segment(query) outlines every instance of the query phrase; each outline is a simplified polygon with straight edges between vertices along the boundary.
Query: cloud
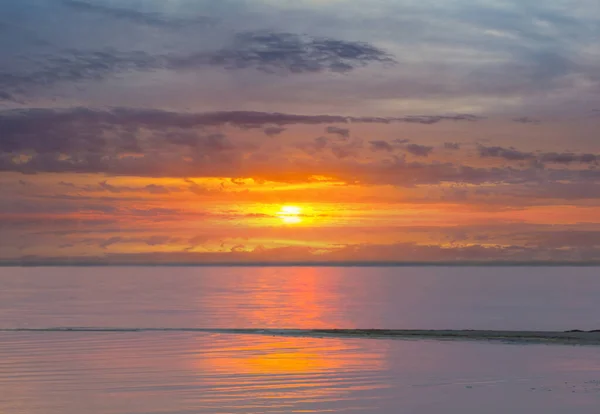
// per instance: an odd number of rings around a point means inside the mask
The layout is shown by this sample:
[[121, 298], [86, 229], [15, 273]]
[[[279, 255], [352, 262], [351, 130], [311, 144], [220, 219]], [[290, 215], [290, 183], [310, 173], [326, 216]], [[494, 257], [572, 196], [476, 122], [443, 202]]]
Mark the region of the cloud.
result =
[[123, 20], [134, 23], [167, 28], [179, 28], [198, 25], [202, 26], [214, 23], [214, 19], [203, 16], [199, 16], [191, 18], [178, 18], [170, 17], [157, 13], [143, 12], [138, 10], [118, 8], [107, 6], [96, 3], [90, 3], [85, 1], [73, 0], [62, 0], [62, 4], [70, 8], [79, 12], [92, 13], [115, 19]]
[[517, 161], [536, 160], [543, 163], [569, 164], [573, 163], [592, 164], [596, 164], [600, 159], [599, 155], [591, 153], [583, 153], [579, 154], [568, 152], [561, 153], [551, 152], [526, 152], [518, 150], [513, 147], [506, 148], [499, 146], [487, 146], [479, 145], [478, 149], [480, 157], [489, 157], [502, 158], [508, 161]]
[[[97, 246], [102, 249], [105, 250], [117, 244], [142, 244], [153, 247], [162, 246], [175, 245], [183, 241], [181, 238], [159, 235], [152, 235], [154, 236], [140, 237], [133, 237], [113, 236], [105, 239], [99, 238], [89, 238], [77, 241], [79, 245]], [[68, 247], [73, 247], [73, 245], [63, 246], [63, 248]]]
[[513, 122], [525, 124], [536, 124], [536, 125], [541, 123], [541, 121], [539, 120], [527, 117], [519, 117], [513, 119]]
[[[84, 151], [97, 153], [111, 150], [116, 153], [140, 151], [137, 133], [140, 128], [158, 131], [173, 129], [169, 134], [164, 134], [163, 138], [170, 143], [178, 145], [200, 146], [214, 150], [230, 150], [231, 145], [224, 136], [217, 135], [201, 136], [190, 130], [204, 127], [230, 125], [238, 127], [244, 127], [249, 125], [258, 127], [290, 125], [294, 124], [359, 123], [413, 122], [412, 117], [381, 118], [371, 117], [347, 117], [336, 115], [302, 115], [275, 113], [242, 111], [199, 113], [172, 112], [159, 110], [132, 108], [117, 108], [105, 110], [96, 110], [80, 107], [67, 109], [28, 109], [0, 111], [0, 152], [9, 153], [32, 150], [40, 154], [70, 151]], [[106, 137], [106, 132], [119, 132], [119, 139], [111, 141]], [[346, 134], [340, 127], [339, 133]]]
[[346, 128], [341, 128], [333, 126], [330, 126], [325, 129], [326, 133], [330, 134], [334, 134], [339, 136], [344, 139], [348, 139], [350, 136], [350, 130]]
[[544, 153], [538, 158], [543, 162], [564, 164], [577, 163], [592, 163], [597, 164], [600, 159], [600, 155], [589, 153], [578, 154], [572, 153], [557, 153], [554, 152], [550, 153]]
[[214, 191], [210, 189], [198, 184], [192, 180], [187, 178], [183, 180], [188, 186], [188, 190], [196, 195], [201, 196], [206, 196], [214, 193]]
[[377, 140], [373, 141], [370, 141], [371, 149], [374, 151], [383, 151], [392, 152], [394, 149], [392, 145], [389, 142], [381, 140]]
[[118, 73], [133, 71], [147, 71], [164, 67], [165, 62], [159, 57], [153, 56], [143, 51], [123, 52], [108, 48], [98, 51], [65, 50], [59, 55], [47, 57], [44, 61], [35, 63], [29, 71], [25, 69], [18, 72], [0, 72], [0, 89], [8, 96], [20, 96], [28, 93], [34, 88], [47, 88], [63, 82], [98, 81]]
[[345, 146], [335, 146], [331, 148], [331, 151], [334, 156], [339, 159], [343, 159], [348, 157], [355, 156], [356, 154], [355, 150], [353, 148]]
[[286, 130], [285, 128], [281, 127], [276, 127], [270, 126], [272, 127], [268, 127], [263, 130], [266, 135], [270, 137], [273, 137], [279, 135]]
[[444, 144], [444, 148], [450, 150], [460, 150], [461, 147], [459, 143], [451, 142], [445, 142]]
[[[161, 185], [151, 184], [141, 187], [115, 186], [110, 184], [106, 181], [101, 181], [98, 185], [98, 189], [105, 191], [118, 194], [123, 193], [135, 193], [137, 192], [153, 194], [169, 194], [174, 191], [179, 191], [179, 188], [169, 188]], [[90, 190], [95, 190], [94, 188], [90, 188], [86, 188]]]
[[388, 53], [368, 43], [347, 41], [329, 38], [303, 36], [291, 33], [266, 31], [254, 31], [236, 34], [232, 45], [217, 51], [209, 53], [201, 53], [181, 58], [170, 59], [170, 67], [180, 69], [187, 69], [206, 64], [223, 67], [227, 69], [243, 69], [252, 68], [267, 72], [310, 73], [328, 71], [345, 73], [372, 63], [394, 63], [393, 59]]
[[318, 153], [324, 150], [329, 144], [329, 139], [326, 137], [318, 137], [313, 140], [309, 142], [304, 142], [297, 145], [297, 147], [309, 154], [314, 155], [312, 154]]
[[409, 153], [415, 156], [422, 157], [427, 157], [433, 152], [433, 148], [432, 146], [428, 146], [416, 144], [409, 144], [405, 146], [404, 145], [404, 150]]
[[[77, 185], [71, 182], [60, 181], [57, 183], [59, 187], [63, 187], [77, 192], [77, 194], [85, 193], [106, 192], [121, 195], [114, 199], [131, 201], [132, 199], [125, 196], [124, 194], [131, 193], [142, 193], [158, 195], [186, 191], [185, 187], [175, 186], [167, 186], [155, 184], [147, 184], [149, 185], [135, 187], [131, 186], [113, 185], [108, 182], [108, 180], [104, 180], [94, 185], [89, 184], [85, 185]], [[66, 201], [70, 198], [66, 193], [58, 197], [64, 197]], [[87, 197], [81, 196], [80, 199], [84, 199]]]
[[[100, 50], [83, 50], [75, 49], [63, 50], [56, 54], [45, 54], [40, 62], [31, 62], [29, 70], [25, 69], [17, 71], [0, 72], [0, 90], [5, 99], [20, 95], [25, 95], [35, 88], [47, 88], [63, 82], [99, 81], [123, 72], [145, 72], [158, 70], [193, 71], [208, 67], [220, 67], [226, 69], [255, 69], [265, 72], [280, 72], [287, 73], [348, 72], [375, 62], [393, 63], [393, 59], [387, 53], [367, 43], [352, 42], [328, 38], [315, 38], [288, 33], [260, 31], [235, 34], [232, 46], [212, 51], [189, 52], [182, 54], [154, 54], [142, 50], [128, 51], [121, 51], [111, 47]], [[162, 20], [136, 11], [129, 12], [70, 0], [65, 0], [77, 7], [118, 16], [147, 22], [152, 21], [157, 22]]]
[[[6, 19], [2, 26], [8, 38], [22, 37], [18, 42], [5, 42], [2, 55], [9, 64], [0, 65], [9, 89], [0, 90], [19, 99], [27, 87], [48, 88], [58, 100], [66, 96], [72, 102], [99, 101], [97, 84], [84, 91], [55, 84], [69, 81], [69, 72], [74, 73], [73, 81], [103, 79], [112, 75], [135, 71], [160, 71], [155, 89], [137, 88], [149, 78], [144, 74], [129, 76], [134, 81], [127, 85], [119, 79], [110, 88], [127, 88], [128, 100], [148, 102], [149, 94], [169, 107], [181, 89], [193, 96], [193, 91], [220, 90], [219, 101], [234, 95], [245, 108], [252, 104], [265, 108], [267, 103], [306, 99], [305, 105], [317, 101], [330, 108], [339, 103], [354, 112], [368, 100], [369, 107], [397, 108], [408, 107], [417, 112], [433, 106], [444, 112], [456, 108], [472, 108], [479, 113], [491, 113], [510, 104], [519, 115], [522, 107], [535, 112], [529, 116], [514, 115], [516, 122], [578, 111], [584, 106], [597, 107], [598, 65], [594, 57], [593, 19], [589, 2], [573, 10], [542, 4], [529, 4], [527, 11], [511, 6], [500, 9], [488, 1], [455, 2], [440, 9], [434, 16], [408, 1], [379, 4], [377, 12], [368, 16], [358, 11], [361, 6], [350, 5], [346, 13], [339, 14], [339, 2], [318, 5], [313, 1], [300, 2], [295, 10], [269, 2], [175, 2], [120, 2], [101, 0], [62, 0], [50, 3], [22, 0], [19, 5], [3, 4], [0, 14]], [[209, 31], [182, 30], [146, 31], [144, 26], [170, 29], [196, 25], [196, 17], [185, 18], [184, 14], [214, 16], [221, 24]], [[266, 71], [283, 74], [333, 73], [346, 71], [353, 76], [272, 76], [278, 88], [262, 88]], [[127, 65], [123, 59], [134, 50], [147, 55], [145, 65]], [[97, 52], [114, 53], [105, 69], [85, 55]], [[243, 81], [229, 82], [224, 69], [249, 68], [242, 75]], [[23, 26], [52, 45], [42, 49], [25, 36]], [[121, 100], [119, 93], [111, 94], [107, 90], [101, 104], [113, 105]], [[201, 72], [202, 78], [223, 84], [203, 85], [191, 72]], [[358, 69], [365, 66], [380, 69], [376, 76]], [[87, 60], [90, 76], [82, 76], [79, 69]], [[201, 26], [206, 18], [201, 16], [198, 20]], [[168, 73], [164, 69], [185, 73]], [[117, 58], [120, 65], [110, 64]]]
[[434, 148], [433, 146], [422, 145], [418, 144], [409, 144], [410, 140], [408, 139], [395, 139], [391, 145], [388, 141], [378, 140], [370, 141], [372, 151], [380, 151], [393, 152], [396, 148], [418, 157], [427, 157], [433, 152]]
[[[80, 125], [95, 126], [100, 126], [104, 129], [119, 127], [137, 128], [141, 127], [152, 128], [166, 128], [170, 127], [193, 128], [210, 126], [231, 125], [242, 128], [251, 127], [267, 127], [272, 124], [278, 127], [297, 124], [311, 125], [333, 123], [374, 123], [387, 124], [395, 122], [404, 122], [413, 123], [417, 122], [413, 116], [401, 117], [365, 117], [333, 115], [303, 115], [268, 112], [246, 111], [230, 111], [197, 113], [183, 112], [173, 112], [160, 110], [140, 108], [115, 108], [104, 110], [98, 110], [82, 107], [64, 109], [34, 108], [0, 111], [0, 126], [4, 133], [12, 134], [27, 131], [34, 131], [41, 124], [52, 129], [59, 128], [74, 128]], [[432, 115], [427, 117], [422, 116], [417, 118], [424, 124], [429, 124], [446, 120], [463, 120], [462, 116], [453, 117]]]
[[[63, 258], [55, 256], [23, 256], [15, 260], [5, 259], [4, 263], [15, 262], [26, 264], [56, 263], [67, 262], [73, 263], [124, 264], [159, 264], [176, 263], [181, 264], [252, 263], [256, 264], [263, 263], [365, 263], [380, 262], [413, 263], [417, 262], [458, 263], [498, 262], [502, 263], [521, 262], [525, 263], [536, 262], [600, 262], [600, 250], [597, 246], [580, 249], [568, 249], [539, 246], [533, 247], [517, 245], [488, 245], [480, 244], [445, 246], [409, 243], [389, 244], [351, 244], [319, 249], [301, 246], [288, 246], [272, 248], [259, 247], [251, 249], [241, 244], [234, 245], [225, 252], [191, 252], [187, 249], [177, 252], [119, 253], [109, 253], [76, 257]], [[143, 242], [143, 240], [129, 240], [125, 238], [115, 237], [99, 242], [104, 249], [116, 243], [129, 242]]]
[[[258, 180], [286, 182], [308, 182], [317, 175], [349, 183], [361, 183], [367, 185], [389, 185], [409, 187], [450, 183], [479, 185], [484, 184], [531, 184], [540, 186], [555, 183], [590, 185], [600, 180], [600, 171], [543, 167], [532, 164], [525, 168], [502, 167], [482, 168], [468, 165], [469, 159], [462, 151], [453, 152], [454, 162], [444, 162], [434, 159], [430, 162], [408, 162], [391, 150], [401, 150], [421, 158], [431, 157], [434, 146], [373, 140], [367, 142], [368, 147], [359, 139], [342, 141], [320, 136], [309, 142], [288, 146], [272, 145], [272, 141], [236, 139], [219, 132], [207, 132], [209, 127], [254, 125], [265, 128], [275, 125], [301, 124], [306, 125], [329, 124], [332, 118], [340, 118], [350, 122], [359, 122], [365, 118], [322, 115], [302, 115], [256, 112], [183, 113], [153, 110], [119, 108], [103, 110], [73, 108], [64, 110], [54, 109], [33, 109], [0, 111], [0, 170], [31, 174], [47, 172], [82, 173], [152, 177], [251, 177]], [[597, 161], [595, 154], [529, 153], [512, 148], [478, 146], [481, 157], [498, 157], [509, 160], [530, 160], [551, 163], [592, 163]], [[212, 194], [205, 188], [190, 181], [185, 183], [187, 190], [199, 195]], [[164, 188], [150, 187], [142, 190], [158, 194], [166, 192]], [[549, 192], [559, 196], [566, 190], [553, 187]], [[298, 150], [318, 156], [306, 159]], [[367, 154], [378, 150], [379, 154], [374, 160]], [[106, 183], [104, 191], [119, 191]]]
[[454, 115], [446, 115], [428, 116], [424, 115], [418, 116], [413, 116], [404, 118], [405, 122], [417, 123], [426, 124], [434, 124], [444, 120], [460, 121], [464, 121], [473, 122], [478, 121], [485, 118], [480, 116], [469, 114], [456, 114]]
[[580, 230], [566, 229], [568, 230], [550, 231], [531, 231], [520, 236], [526, 239], [528, 243], [538, 246], [551, 249], [560, 248], [579, 248], [600, 247], [600, 231], [588, 230]]
[[0, 91], [0, 101], [11, 101], [15, 100], [14, 96], [8, 92]]
[[111, 245], [119, 243], [123, 241], [123, 238], [121, 237], [116, 236], [105, 240], [99, 243], [99, 247], [100, 247], [103, 249], [105, 249], [111, 246]]
[[480, 156], [485, 158], [487, 157], [502, 158], [511, 161], [520, 161], [536, 159], [536, 157], [533, 153], [520, 151], [512, 147], [506, 148], [499, 146], [487, 146], [479, 145], [478, 150]]

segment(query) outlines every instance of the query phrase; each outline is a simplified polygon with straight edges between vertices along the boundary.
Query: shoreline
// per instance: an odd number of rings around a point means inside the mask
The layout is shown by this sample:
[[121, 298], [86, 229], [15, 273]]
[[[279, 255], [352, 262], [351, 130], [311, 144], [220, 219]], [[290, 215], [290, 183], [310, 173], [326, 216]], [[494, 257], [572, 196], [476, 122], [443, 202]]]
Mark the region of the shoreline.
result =
[[441, 330], [387, 329], [262, 329], [250, 328], [246, 329], [206, 328], [163, 328], [91, 327], [64, 327], [30, 328], [0, 328], [0, 332], [66, 332], [110, 333], [177, 332], [262, 335], [300, 337], [329, 338], [387, 339], [411, 339], [493, 341], [520, 343], [540, 343], [582, 345], [600, 345], [600, 330], [584, 331], [580, 330], [558, 331], [520, 331], [498, 330]]

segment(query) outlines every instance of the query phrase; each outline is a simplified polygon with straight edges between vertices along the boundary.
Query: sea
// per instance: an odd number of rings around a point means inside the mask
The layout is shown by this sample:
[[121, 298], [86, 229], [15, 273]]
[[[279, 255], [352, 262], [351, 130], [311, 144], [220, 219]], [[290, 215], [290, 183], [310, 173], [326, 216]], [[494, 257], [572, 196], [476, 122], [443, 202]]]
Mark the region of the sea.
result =
[[[296, 413], [467, 414], [596, 414], [600, 412], [600, 346], [541, 343], [498, 342], [302, 335], [306, 329], [446, 329], [554, 331], [600, 329], [600, 267], [489, 266], [289, 267], [158, 267], [0, 267], [0, 414], [88, 414]], [[298, 330], [298, 334], [273, 335], [277, 329]]]

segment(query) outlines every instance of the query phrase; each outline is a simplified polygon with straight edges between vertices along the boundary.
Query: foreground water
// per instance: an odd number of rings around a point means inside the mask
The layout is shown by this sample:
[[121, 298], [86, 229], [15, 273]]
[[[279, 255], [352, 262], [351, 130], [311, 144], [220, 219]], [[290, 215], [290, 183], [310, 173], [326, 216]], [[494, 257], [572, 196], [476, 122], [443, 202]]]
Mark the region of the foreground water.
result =
[[[0, 412], [37, 414], [114, 413], [254, 413], [273, 412], [456, 413], [596, 413], [600, 404], [600, 347], [367, 339], [294, 337], [156, 331], [147, 332], [0, 332]], [[74, 326], [101, 327], [289, 328], [488, 329], [525, 330], [599, 329], [600, 283], [597, 268], [21, 268], [0, 268], [0, 328], [40, 328]]]

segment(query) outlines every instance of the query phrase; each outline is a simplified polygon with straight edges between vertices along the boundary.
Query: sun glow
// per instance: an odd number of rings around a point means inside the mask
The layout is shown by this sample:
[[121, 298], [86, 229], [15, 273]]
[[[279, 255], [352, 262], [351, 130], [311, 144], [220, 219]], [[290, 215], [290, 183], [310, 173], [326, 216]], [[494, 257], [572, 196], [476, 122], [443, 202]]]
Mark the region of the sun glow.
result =
[[302, 215], [302, 208], [300, 207], [288, 205], [283, 205], [276, 215], [286, 224], [297, 224], [302, 222], [301, 213]]

